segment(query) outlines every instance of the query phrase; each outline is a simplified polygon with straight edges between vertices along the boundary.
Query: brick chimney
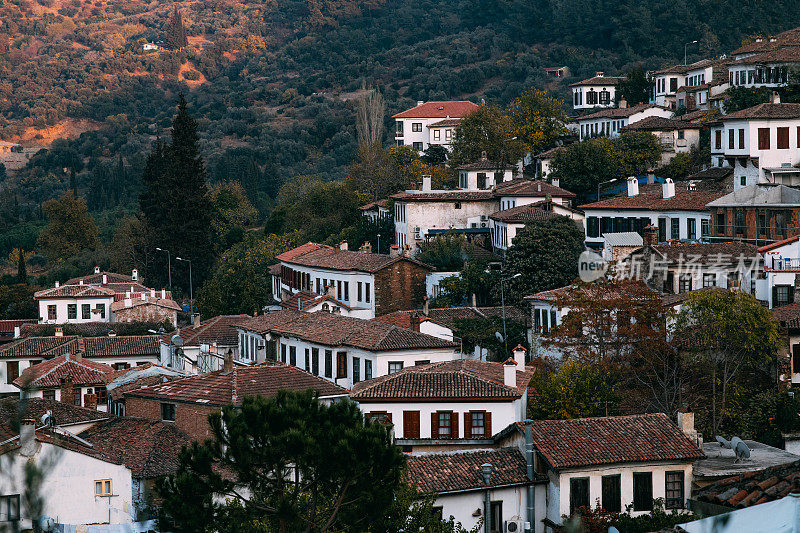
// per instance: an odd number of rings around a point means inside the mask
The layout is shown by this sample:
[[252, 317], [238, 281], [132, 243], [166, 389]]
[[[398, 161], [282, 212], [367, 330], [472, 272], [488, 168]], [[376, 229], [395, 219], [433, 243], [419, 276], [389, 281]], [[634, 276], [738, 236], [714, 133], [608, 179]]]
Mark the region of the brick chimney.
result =
[[73, 404], [73, 388], [74, 384], [71, 377], [61, 378], [61, 384], [60, 391], [61, 389], [60, 402], [67, 404]]
[[366, 254], [371, 254], [372, 252], [372, 247], [370, 242], [369, 241], [365, 241], [361, 247], [361, 251]]
[[415, 312], [409, 313], [410, 323], [409, 329], [418, 332], [420, 331], [420, 319], [419, 315]]
[[517, 385], [516, 377], [517, 369], [517, 364], [513, 358], [509, 357], [503, 364], [504, 378], [504, 385], [511, 387], [516, 387]]
[[628, 107], [628, 105], [627, 100], [623, 97], [621, 97], [618, 106], [618, 108], [623, 109]]
[[686, 435], [688, 437], [699, 446], [702, 446], [703, 439], [701, 434], [695, 430], [694, 418], [694, 414], [689, 408], [685, 408], [678, 411], [677, 416], [677, 422], [679, 427]]
[[390, 256], [395, 257], [401, 255], [401, 251], [399, 246], [397, 244], [390, 246]]
[[658, 227], [651, 225], [649, 225], [644, 228], [643, 233], [643, 243], [646, 245], [658, 245]]
[[83, 397], [84, 404], [83, 402], [84, 407], [97, 410], [98, 406], [98, 394], [85, 394]]
[[223, 373], [228, 373], [232, 372], [233, 368], [233, 353], [231, 349], [228, 349], [224, 356], [223, 367]]

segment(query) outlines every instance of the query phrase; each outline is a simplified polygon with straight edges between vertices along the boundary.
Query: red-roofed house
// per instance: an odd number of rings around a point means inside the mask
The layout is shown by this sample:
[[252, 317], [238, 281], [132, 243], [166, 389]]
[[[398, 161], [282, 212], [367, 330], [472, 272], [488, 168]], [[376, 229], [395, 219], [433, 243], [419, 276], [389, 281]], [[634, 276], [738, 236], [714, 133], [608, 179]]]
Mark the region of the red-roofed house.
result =
[[597, 72], [595, 76], [570, 85], [573, 95], [573, 109], [576, 110], [608, 108], [616, 106], [616, 87], [618, 83], [626, 79], [625, 77], [605, 76], [603, 72]]
[[449, 148], [457, 126], [460, 119], [477, 109], [477, 105], [468, 101], [441, 101], [425, 102], [419, 101], [415, 107], [393, 115], [396, 122], [395, 138], [398, 146], [407, 145], [420, 152], [425, 151], [431, 145], [439, 145]]
[[67, 353], [27, 368], [12, 384], [21, 390], [26, 387], [32, 388], [27, 395], [98, 409], [102, 411], [107, 411], [107, 400], [104, 375], [115, 371], [111, 366], [84, 358], [80, 353], [74, 354]]

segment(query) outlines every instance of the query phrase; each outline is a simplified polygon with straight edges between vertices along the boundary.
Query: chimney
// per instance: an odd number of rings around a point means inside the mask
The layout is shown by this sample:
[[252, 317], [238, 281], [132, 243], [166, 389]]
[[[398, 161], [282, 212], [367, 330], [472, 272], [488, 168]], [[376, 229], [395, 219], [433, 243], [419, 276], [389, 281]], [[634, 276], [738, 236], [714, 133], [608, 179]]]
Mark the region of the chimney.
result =
[[418, 100], [416, 106], [417, 104], [417, 108], [418, 107], [424, 104], [424, 101]]
[[370, 254], [372, 253], [372, 249], [371, 244], [369, 241], [365, 241], [360, 248], [361, 253]]
[[432, 176], [430, 175], [422, 175], [422, 192], [430, 192], [432, 189]]
[[487, 161], [487, 153], [485, 150], [481, 152], [481, 161]]
[[59, 288], [60, 287], [60, 283], [59, 281], [55, 281], [55, 288]]
[[138, 281], [138, 270], [133, 268], [131, 277], [132, 281]]
[[335, 290], [333, 282], [326, 287], [326, 296], [327, 296], [331, 298], [335, 298]]
[[61, 384], [60, 391], [61, 389], [60, 400], [61, 402], [67, 404], [73, 404], [73, 381], [71, 377], [61, 378]]
[[339, 250], [342, 251], [348, 251], [348, 245], [347, 241], [341, 241], [338, 246]]
[[141, 292], [140, 295], [140, 300], [142, 301], [146, 301], [147, 299], [147, 294], [145, 292]]
[[21, 327], [19, 326], [15, 326], [14, 329], [14, 338], [16, 339], [20, 337], [21, 335]]
[[36, 452], [35, 429], [35, 419], [22, 419], [20, 426], [20, 435], [19, 439], [20, 447], [20, 454], [24, 457], [32, 457]]
[[410, 323], [409, 329], [418, 332], [420, 331], [420, 319], [419, 315], [415, 312], [409, 313]]
[[647, 170], [647, 184], [654, 184], [655, 182], [655, 170], [651, 168]]
[[400, 255], [400, 248], [399, 246], [395, 244], [390, 247], [390, 252], [389, 256], [396, 257]]
[[667, 178], [662, 185], [662, 198], [666, 200], [671, 198], [675, 196], [675, 186], [674, 182], [671, 178]]
[[596, 73], [596, 77], [604, 77], [604, 72], [602, 71], [597, 71]]
[[618, 108], [623, 109], [628, 107], [628, 105], [627, 101], [623, 96], [620, 100], [618, 104]]
[[631, 176], [627, 178], [627, 197], [636, 197], [639, 193], [639, 187], [638, 180], [635, 176]]
[[81, 286], [84, 284], [84, 280], [82, 279], [80, 280], [79, 281], [79, 285], [81, 285]]
[[550, 179], [551, 184], [556, 187], [560, 187], [560, 178], [556, 176], [551, 176]]
[[677, 422], [679, 427], [686, 435], [688, 437], [699, 446], [702, 446], [702, 436], [699, 432], [695, 430], [694, 418], [694, 414], [690, 409], [686, 408], [687, 409], [680, 410], [677, 414]]
[[429, 316], [429, 300], [427, 296], [423, 298], [423, 305], [422, 312], [425, 317]]
[[85, 394], [83, 397], [84, 401], [83, 405], [88, 408], [97, 410], [98, 404], [98, 398], [97, 394]]
[[80, 360], [85, 352], [85, 341], [83, 337], [78, 337], [77, 341], [78, 347], [77, 351], [74, 355], [74, 359], [76, 360]]
[[651, 225], [649, 225], [644, 228], [643, 233], [643, 243], [650, 246], [658, 244], [658, 227]]
[[162, 289], [161, 292], [161, 299], [166, 299], [166, 293], [165, 289]]
[[57, 326], [55, 329], [55, 335], [56, 337], [60, 337], [63, 336], [63, 327], [61, 326]]
[[223, 369], [223, 373], [228, 373], [232, 372], [233, 368], [233, 354], [232, 349], [228, 349], [224, 356]]
[[472, 293], [471, 298], [471, 306], [473, 307], [477, 307], [477, 302], [476, 293]]
[[538, 183], [537, 184], [537, 192], [541, 192], [542, 188], [541, 187], [541, 182], [540, 182]]
[[155, 298], [156, 297], [156, 293], [155, 289], [151, 288], [151, 295], [150, 293], [151, 298]]
[[200, 324], [200, 314], [198, 313], [196, 313], [193, 318], [193, 327], [197, 328]]
[[103, 285], [107, 284], [108, 280], [107, 281], [107, 276], [108, 275], [104, 274], [102, 276], [102, 283]]
[[94, 269], [94, 274], [99, 274], [100, 272], [100, 268], [99, 266], [95, 266]]
[[516, 378], [517, 368], [517, 364], [513, 358], [509, 357], [503, 364], [504, 377], [503, 379], [504, 385], [515, 388], [517, 385]]
[[781, 102], [780, 95], [777, 91], [773, 91], [771, 97], [771, 103], [776, 104], [782, 103]]
[[128, 308], [132, 306], [132, 299], [130, 298], [125, 298], [124, 301], [124, 305], [127, 309]]
[[517, 365], [521, 368], [525, 368], [525, 355], [527, 350], [521, 345], [517, 345], [513, 350], [513, 358]]

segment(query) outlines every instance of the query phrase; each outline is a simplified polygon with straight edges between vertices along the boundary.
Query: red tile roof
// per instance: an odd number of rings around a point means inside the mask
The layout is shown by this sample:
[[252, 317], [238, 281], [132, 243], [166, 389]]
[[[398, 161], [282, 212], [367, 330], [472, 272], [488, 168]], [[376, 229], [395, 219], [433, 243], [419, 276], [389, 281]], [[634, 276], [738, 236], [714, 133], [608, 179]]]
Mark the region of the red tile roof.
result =
[[503, 182], [495, 186], [493, 190], [496, 197], [547, 197], [548, 195], [554, 198], [573, 198], [577, 195], [567, 190], [541, 180], [516, 179], [509, 181]]
[[559, 208], [575, 213], [580, 213], [577, 211], [555, 203], [550, 200], [545, 200], [537, 202], [515, 207], [493, 213], [488, 217], [494, 220], [509, 223], [525, 224], [531, 222], [546, 220], [558, 216], [564, 216], [555, 211], [553, 206], [557, 204]]
[[800, 488], [800, 460], [791, 463], [767, 468], [763, 470], [744, 473], [719, 480], [704, 487], [694, 492], [693, 499], [733, 508], [743, 508], [779, 499]]
[[126, 305], [126, 299], [118, 300], [111, 304], [111, 310], [117, 312], [122, 310], [129, 309], [145, 305], [150, 305], [173, 310], [179, 311], [182, 309], [180, 305], [170, 298], [163, 299], [158, 297], [152, 298], [147, 295], [145, 301], [140, 298], [130, 298], [130, 305]]
[[[85, 284], [102, 284], [103, 276], [106, 276], [107, 283], [125, 283], [129, 284], [133, 281], [132, 276], [128, 275], [102, 271], [100, 273], [77, 277], [68, 280], [63, 284], [79, 284], [81, 280]], [[137, 282], [142, 280], [140, 278]]]
[[758, 257], [758, 249], [755, 245], [739, 241], [727, 242], [683, 243], [652, 245], [653, 249], [670, 264], [685, 264], [691, 261], [691, 265], [707, 265], [711, 263], [726, 264], [731, 263], [738, 264], [741, 258], [751, 261]]
[[746, 58], [741, 59], [735, 62], [734, 65], [760, 65], [772, 63], [796, 63], [800, 62], [800, 47], [797, 42], [794, 46], [784, 46], [774, 50], [768, 50]]
[[93, 444], [94, 449], [108, 457], [113, 461], [127, 466], [135, 479], [152, 479], [175, 472], [179, 465], [179, 455], [183, 447], [191, 444], [193, 439], [170, 423], [139, 418], [123, 417], [114, 417], [96, 424], [80, 433], [79, 437]]
[[464, 190], [442, 190], [440, 191], [423, 192], [417, 191], [405, 191], [391, 195], [392, 199], [404, 201], [428, 201], [432, 202], [473, 201], [495, 201], [495, 196], [491, 190], [470, 191]]
[[792, 242], [796, 242], [800, 237], [800, 236], [794, 236], [778, 241], [772, 243], [758, 248], [758, 253], [764, 253], [783, 246]]
[[40, 389], [45, 388], [61, 387], [63, 378], [70, 378], [75, 385], [101, 385], [105, 383], [103, 378], [105, 374], [114, 370], [111, 366], [75, 356], [70, 354], [66, 354], [42, 362], [26, 369], [20, 376], [13, 381], [14, 385], [21, 388], [26, 384]]
[[329, 302], [331, 306], [337, 306], [350, 311], [351, 307], [335, 298], [325, 294], [319, 295], [306, 291], [298, 291], [285, 300], [280, 303], [280, 306], [287, 309], [300, 310], [306, 310], [314, 306], [323, 302]]
[[781, 325], [783, 327], [794, 329], [800, 329], [800, 302], [799, 302], [772, 308], [770, 311], [774, 319], [778, 321]]
[[[477, 319], [493, 317], [498, 317], [502, 315], [502, 307], [456, 307], [430, 308], [426, 316], [421, 309], [398, 311], [377, 317], [372, 320], [408, 329], [416, 329], [417, 320], [422, 321], [430, 320], [451, 329], [455, 328], [455, 319]], [[508, 319], [527, 321], [528, 315], [515, 307], [506, 307], [506, 315]]]
[[636, 122], [626, 127], [627, 130], [646, 131], [670, 131], [688, 129], [700, 129], [701, 125], [678, 119], [673, 119], [655, 116], [651, 116]]
[[21, 327], [25, 324], [33, 324], [37, 323], [37, 319], [5, 319], [0, 321], [0, 335], [13, 335], [16, 327]]
[[456, 168], [456, 170], [463, 170], [467, 171], [482, 170], [492, 171], [511, 170], [515, 169], [515, 166], [507, 163], [502, 164], [498, 162], [491, 161], [487, 159], [481, 159], [481, 160], [471, 163], [464, 164]]
[[275, 362], [268, 362], [252, 366], [235, 366], [231, 372], [218, 371], [172, 380], [165, 383], [142, 387], [125, 393], [125, 397], [151, 398], [166, 401], [175, 401], [220, 406], [231, 404], [238, 405], [246, 395], [255, 395], [269, 397], [274, 396], [280, 390], [302, 390], [313, 389], [318, 391], [320, 396], [347, 396], [347, 390], [329, 381], [294, 366]]
[[428, 125], [429, 128], [446, 127], [452, 127], [456, 126], [460, 123], [461, 119], [459, 118], [450, 118], [448, 119], [444, 119]]
[[570, 84], [570, 87], [587, 86], [615, 86], [621, 81], [623, 81], [627, 78], [620, 76], [621, 77], [613, 76], [595, 76], [572, 84]]
[[748, 108], [722, 116], [720, 120], [725, 121], [747, 119], [795, 119], [800, 118], [800, 103], [762, 103], [752, 107]]
[[677, 182], [675, 186], [675, 195], [668, 199], [663, 199], [662, 192], [662, 184], [639, 184], [639, 195], [630, 197], [624, 192], [615, 196], [580, 206], [581, 210], [594, 209], [631, 209], [657, 211], [669, 211], [673, 210], [686, 211], [707, 211], [706, 204], [722, 197], [726, 193], [716, 182], [698, 183], [695, 190], [690, 191], [685, 183]]
[[60, 355], [81, 351], [86, 358], [94, 358], [134, 356], [145, 356], [158, 357], [160, 353], [159, 339], [158, 335], [140, 335], [138, 336], [113, 336], [91, 337], [65, 336], [33, 337], [23, 337], [0, 348], [0, 358], [37, 357]]
[[317, 243], [309, 242], [277, 255], [275, 259], [279, 261], [291, 261], [295, 258], [307, 253], [321, 249], [326, 247]]
[[238, 332], [234, 325], [252, 317], [246, 314], [240, 314], [236, 315], [221, 315], [202, 321], [195, 327], [190, 327], [182, 329], [178, 333], [184, 341], [184, 346], [198, 346], [201, 344], [212, 344], [216, 341], [218, 345], [227, 346], [238, 345]]
[[666, 109], [655, 104], [638, 104], [638, 105], [621, 108], [609, 108], [587, 115], [576, 117], [577, 121], [591, 120], [601, 118], [623, 118], [628, 117], [652, 108]]
[[352, 389], [351, 398], [359, 402], [395, 400], [439, 400], [462, 401], [479, 399], [483, 401], [511, 401], [521, 397], [533, 376], [533, 371], [526, 368], [517, 370], [516, 387], [511, 387], [504, 384], [504, 364], [500, 363], [463, 359], [404, 368], [396, 373], [357, 383]]
[[315, 268], [320, 268], [333, 270], [352, 271], [371, 273], [380, 271], [400, 261], [409, 261], [427, 269], [432, 268], [409, 257], [344, 250], [334, 247], [308, 243], [299, 247], [279, 255], [275, 258], [282, 262]]
[[486, 462], [493, 466], [490, 486], [494, 487], [520, 485], [528, 484], [525, 459], [519, 449], [514, 447], [489, 450], [479, 450], [454, 453], [434, 453], [408, 457], [408, 479], [420, 494], [428, 494], [482, 490], [486, 487], [479, 467]]
[[558, 469], [596, 465], [636, 462], [690, 462], [703, 457], [703, 453], [668, 416], [662, 413], [637, 415], [588, 418], [568, 420], [534, 420], [531, 425], [534, 445], [552, 467]]
[[454, 342], [413, 331], [378, 322], [323, 312], [308, 313], [285, 309], [281, 311], [270, 313], [241, 322], [238, 327], [262, 334], [269, 333], [299, 338], [327, 346], [350, 346], [376, 352], [427, 348], [431, 349], [450, 348], [457, 346]]
[[655, 72], [655, 74], [683, 74], [693, 70], [695, 70], [712, 66], [716, 63], [716, 60], [704, 59], [694, 63], [685, 65], [675, 65]]
[[361, 210], [370, 210], [379, 207], [383, 207], [385, 208], [388, 201], [388, 199], [382, 199], [363, 205], [358, 208]]
[[478, 106], [472, 102], [466, 101], [431, 101], [402, 112], [396, 114], [391, 117], [396, 119], [407, 118], [444, 118], [463, 117], [476, 110]]
[[60, 286], [34, 292], [34, 299], [71, 298], [93, 298], [114, 297], [115, 291], [107, 288], [90, 285], [62, 285]]
[[0, 440], [4, 440], [17, 432], [17, 428], [12, 428], [11, 424], [27, 418], [35, 419], [39, 425], [42, 416], [49, 411], [58, 425], [66, 427], [77, 424], [81, 424], [108, 419], [111, 415], [91, 408], [81, 407], [59, 401], [33, 397], [22, 400], [18, 396], [0, 399]]

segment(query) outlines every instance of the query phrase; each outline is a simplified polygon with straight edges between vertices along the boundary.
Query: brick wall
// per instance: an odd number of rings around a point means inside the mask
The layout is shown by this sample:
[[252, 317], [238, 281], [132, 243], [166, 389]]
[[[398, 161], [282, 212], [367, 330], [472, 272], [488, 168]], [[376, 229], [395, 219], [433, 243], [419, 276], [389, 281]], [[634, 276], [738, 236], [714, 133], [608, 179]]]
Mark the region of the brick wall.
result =
[[376, 317], [395, 311], [418, 308], [422, 306], [426, 290], [426, 275], [428, 270], [409, 260], [401, 260], [375, 274], [375, 297]]
[[[744, 235], [736, 234], [736, 210], [731, 208], [719, 208], [712, 211], [712, 235], [716, 237], [727, 237], [731, 239], [743, 239], [754, 240], [761, 239], [780, 240], [797, 235], [800, 231], [800, 210], [784, 210], [785, 231], [781, 233], [777, 232], [776, 210], [766, 208], [768, 231], [756, 236], [758, 226], [757, 219], [759, 212], [763, 214], [765, 210], [755, 209], [745, 209], [745, 230]], [[716, 224], [718, 213], [723, 213], [725, 217], [725, 223], [724, 231], [720, 231]]]
[[[180, 429], [197, 440], [202, 441], [212, 437], [211, 429], [208, 423], [208, 417], [211, 413], [220, 412], [220, 408], [179, 403], [175, 403], [175, 425]], [[154, 420], [161, 420], [161, 401], [152, 399], [125, 397], [126, 416], [147, 418]]]

